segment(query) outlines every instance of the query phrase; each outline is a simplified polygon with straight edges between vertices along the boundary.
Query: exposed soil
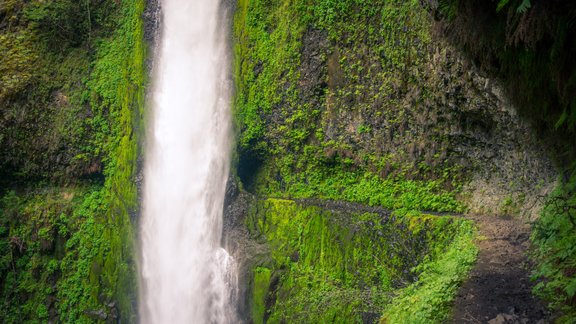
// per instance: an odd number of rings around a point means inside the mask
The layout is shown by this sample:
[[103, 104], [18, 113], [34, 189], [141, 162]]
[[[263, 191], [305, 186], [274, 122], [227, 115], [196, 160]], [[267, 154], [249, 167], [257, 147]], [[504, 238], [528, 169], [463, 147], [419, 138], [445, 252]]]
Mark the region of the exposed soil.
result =
[[532, 295], [531, 291], [533, 284], [529, 279], [529, 265], [526, 255], [529, 244], [529, 236], [530, 228], [519, 219], [511, 218], [501, 218], [493, 216], [466, 216], [476, 222], [480, 231], [481, 238], [478, 244], [480, 251], [478, 260], [471, 272], [469, 278], [460, 289], [455, 301], [453, 323], [487, 323], [491, 324], [510, 323], [551, 323], [550, 315], [542, 302]]

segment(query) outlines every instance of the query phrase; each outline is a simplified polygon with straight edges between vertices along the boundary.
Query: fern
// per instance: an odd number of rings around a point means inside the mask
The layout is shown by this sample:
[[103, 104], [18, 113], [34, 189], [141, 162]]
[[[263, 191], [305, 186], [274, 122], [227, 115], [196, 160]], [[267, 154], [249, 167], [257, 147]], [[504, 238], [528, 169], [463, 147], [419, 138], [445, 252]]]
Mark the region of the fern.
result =
[[[523, 1], [519, 6], [517, 9], [517, 12], [520, 13], [525, 13], [530, 7], [531, 9], [531, 1], [529, 0], [523, 0]], [[502, 0], [505, 1], [509, 1], [507, 0]]]
[[497, 7], [496, 11], [499, 12], [509, 3], [509, 0], [500, 0], [497, 6]]
[[564, 111], [558, 120], [555, 125], [555, 129], [557, 129], [561, 127], [566, 121], [568, 117], [568, 113], [567, 110], [564, 110]]
[[[441, 14], [442, 13], [448, 20], [452, 20], [456, 17], [458, 6], [458, 1], [456, 0], [448, 0], [444, 1], [440, 1], [439, 4], [438, 8]], [[504, 1], [509, 1], [507, 0], [501, 0]]]
[[[531, 9], [531, 0], [523, 0], [521, 4], [517, 7], [516, 11], [519, 13], [525, 13], [530, 7]], [[500, 0], [497, 5], [496, 11], [499, 12], [505, 7], [509, 4], [510, 0]]]

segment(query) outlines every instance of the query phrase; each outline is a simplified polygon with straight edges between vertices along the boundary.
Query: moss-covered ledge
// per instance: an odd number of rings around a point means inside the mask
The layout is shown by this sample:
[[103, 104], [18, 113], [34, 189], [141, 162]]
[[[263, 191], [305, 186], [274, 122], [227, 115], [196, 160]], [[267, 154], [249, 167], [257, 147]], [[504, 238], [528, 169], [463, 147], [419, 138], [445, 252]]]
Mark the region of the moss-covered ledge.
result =
[[413, 213], [403, 216], [376, 209], [370, 212], [339, 209], [335, 206], [324, 208], [290, 200], [266, 199], [253, 204], [246, 221], [252, 238], [267, 246], [269, 253], [261, 258], [253, 265], [250, 285], [251, 311], [254, 323], [301, 322], [377, 322], [382, 316], [382, 322], [399, 323], [407, 320], [411, 322], [440, 322], [449, 316], [450, 305], [457, 288], [475, 261], [477, 250], [473, 243], [475, 232], [473, 222], [460, 218]]

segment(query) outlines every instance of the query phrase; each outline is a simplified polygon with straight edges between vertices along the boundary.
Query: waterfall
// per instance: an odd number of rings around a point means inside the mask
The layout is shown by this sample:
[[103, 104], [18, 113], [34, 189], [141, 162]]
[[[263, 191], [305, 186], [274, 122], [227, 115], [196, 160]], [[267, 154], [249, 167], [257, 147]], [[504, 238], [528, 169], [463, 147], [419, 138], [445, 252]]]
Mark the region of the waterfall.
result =
[[161, 37], [156, 54], [151, 92], [151, 112], [149, 117], [144, 171], [143, 214], [141, 223], [140, 300], [140, 322], [145, 323], [228, 323], [237, 321], [231, 302], [237, 289], [234, 259], [221, 247], [222, 213], [230, 156], [230, 97], [228, 27], [225, 9], [217, 0], [162, 0]]

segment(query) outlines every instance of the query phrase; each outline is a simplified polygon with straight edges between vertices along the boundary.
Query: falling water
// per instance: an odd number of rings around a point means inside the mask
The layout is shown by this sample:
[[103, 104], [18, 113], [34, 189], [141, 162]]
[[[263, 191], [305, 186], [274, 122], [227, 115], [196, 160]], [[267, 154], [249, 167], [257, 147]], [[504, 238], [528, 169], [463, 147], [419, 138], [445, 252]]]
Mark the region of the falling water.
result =
[[221, 246], [222, 214], [225, 186], [229, 168], [230, 142], [228, 58], [226, 14], [218, 0], [162, 0], [162, 24], [161, 39], [156, 57], [145, 165], [145, 180], [143, 198], [143, 215], [141, 231], [141, 276], [140, 321], [145, 323], [227, 323], [235, 321], [230, 301], [235, 291], [234, 261]]

